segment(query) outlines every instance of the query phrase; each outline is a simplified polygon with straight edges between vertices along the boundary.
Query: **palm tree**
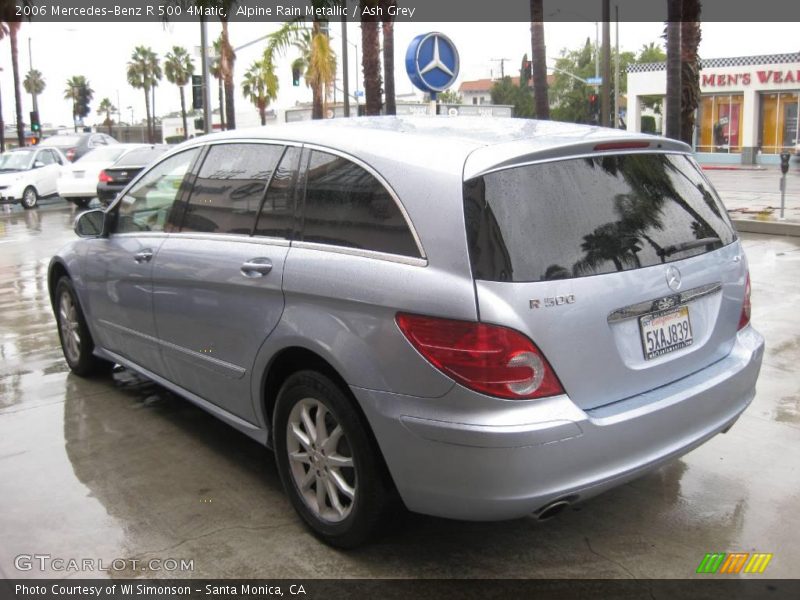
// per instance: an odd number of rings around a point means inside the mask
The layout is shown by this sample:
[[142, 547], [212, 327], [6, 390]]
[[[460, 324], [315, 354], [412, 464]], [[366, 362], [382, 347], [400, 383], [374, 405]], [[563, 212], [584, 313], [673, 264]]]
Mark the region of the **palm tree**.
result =
[[[229, 41], [228, 26], [228, 20], [220, 15], [220, 22], [222, 26], [222, 31], [220, 39], [220, 69], [222, 78], [224, 85], [225, 101], [226, 123], [228, 129], [235, 129], [235, 111], [234, 107], [235, 89], [233, 78], [234, 66], [236, 55]], [[230, 6], [226, 7], [225, 14], [228, 14]], [[225, 3], [229, 5], [233, 2], [229, 1]]]
[[275, 71], [273, 63], [262, 58], [254, 62], [245, 74], [242, 86], [242, 92], [245, 98], [249, 98], [256, 107], [260, 116], [262, 126], [266, 124], [266, 110], [270, 102], [275, 100], [278, 94], [279, 84]]
[[113, 121], [111, 117], [112, 113], [116, 112], [117, 108], [113, 104], [110, 99], [106, 97], [102, 99], [99, 105], [98, 110], [99, 113], [103, 113], [107, 116], [104, 121], [108, 129], [108, 134], [112, 136], [112, 127]]
[[151, 145], [154, 141], [154, 125], [151, 118], [151, 110], [149, 97], [150, 90], [156, 87], [162, 76], [162, 72], [157, 55], [151, 48], [137, 45], [127, 66], [127, 75], [128, 83], [136, 89], [143, 89], [145, 98], [148, 139]]
[[73, 120], [77, 132], [77, 121], [79, 117], [84, 119], [88, 114], [88, 107], [85, 111], [78, 101], [78, 93], [81, 88], [85, 88], [88, 102], [93, 98], [94, 92], [85, 76], [79, 75], [75, 75], [68, 79], [65, 86], [63, 98], [72, 102], [73, 110]]
[[532, 59], [532, 82], [533, 86], [536, 116], [539, 119], [549, 119], [549, 105], [546, 69], [546, 53], [543, 22], [544, 17], [543, 6], [543, 0], [530, 0]]
[[390, 115], [396, 115], [395, 81], [394, 70], [394, 20], [389, 14], [389, 9], [396, 5], [396, 0], [381, 0], [382, 4], [384, 19], [382, 22], [383, 46], [383, 68], [384, 82], [385, 114]]
[[34, 111], [38, 112], [38, 96], [44, 91], [46, 84], [41, 72], [35, 69], [31, 69], [27, 74], [23, 82], [23, 86], [26, 92], [32, 96], [32, 103]]
[[194, 72], [194, 65], [191, 58], [186, 50], [179, 46], [174, 46], [171, 52], [166, 55], [164, 69], [167, 80], [179, 87], [180, 94], [181, 110], [184, 134], [184, 139], [188, 139], [188, 128], [186, 110], [184, 86], [189, 83]]
[[16, 115], [17, 127], [17, 136], [19, 146], [24, 146], [24, 125], [22, 111], [18, 55], [18, 34], [21, 24], [19, 21], [12, 20], [14, 14], [11, 10], [14, 4], [9, 2], [8, 6], [3, 6], [0, 24], [0, 39], [8, 35], [10, 39], [12, 68], [15, 92]]
[[681, 32], [681, 0], [667, 0], [667, 11], [668, 21], [666, 27], [667, 51], [666, 111], [666, 136], [673, 139], [680, 139], [681, 131]]
[[365, 14], [365, 9], [376, 9], [379, 0], [359, 0], [359, 11], [362, 16], [361, 20], [362, 38], [362, 66], [364, 78], [365, 110], [366, 115], [379, 115], [381, 108], [381, 90], [380, 55], [377, 17], [371, 14]]
[[700, 23], [701, 5], [699, 0], [682, 0], [681, 42], [681, 128], [680, 139], [691, 146], [694, 131], [695, 119], [695, 112], [699, 104], [700, 94], [698, 46], [701, 40], [701, 30]]
[[301, 56], [294, 61], [292, 66], [304, 71], [304, 76], [306, 83], [312, 90], [312, 119], [323, 119], [324, 108], [330, 85], [335, 81], [336, 69], [336, 56], [330, 44], [328, 36], [321, 32], [318, 20], [314, 21], [310, 31], [294, 20], [286, 23], [277, 31], [270, 35], [269, 42], [264, 54], [264, 61], [274, 64], [275, 58], [286, 50], [289, 46], [293, 46], [300, 51]]

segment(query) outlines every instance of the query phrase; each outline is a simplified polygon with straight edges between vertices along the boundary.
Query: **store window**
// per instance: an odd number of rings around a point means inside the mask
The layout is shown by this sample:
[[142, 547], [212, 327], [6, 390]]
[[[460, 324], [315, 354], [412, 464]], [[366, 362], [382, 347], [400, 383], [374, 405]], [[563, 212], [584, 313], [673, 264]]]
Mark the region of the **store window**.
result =
[[698, 122], [700, 127], [697, 151], [702, 152], [741, 153], [741, 139], [743, 112], [743, 95], [705, 95], [701, 97]]
[[760, 95], [760, 133], [759, 144], [762, 154], [775, 154], [784, 151], [793, 151], [800, 137], [798, 127], [798, 116], [800, 112], [800, 94], [796, 92], [787, 93], [766, 93]]

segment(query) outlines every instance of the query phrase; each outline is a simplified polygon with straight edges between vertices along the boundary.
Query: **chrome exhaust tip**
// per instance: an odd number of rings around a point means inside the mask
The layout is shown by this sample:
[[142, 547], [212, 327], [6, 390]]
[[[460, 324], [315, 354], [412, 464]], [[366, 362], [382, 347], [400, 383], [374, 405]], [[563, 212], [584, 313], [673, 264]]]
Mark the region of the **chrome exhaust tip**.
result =
[[537, 520], [542, 521], [547, 520], [556, 516], [571, 504], [570, 500], [563, 499], [552, 502], [533, 514]]

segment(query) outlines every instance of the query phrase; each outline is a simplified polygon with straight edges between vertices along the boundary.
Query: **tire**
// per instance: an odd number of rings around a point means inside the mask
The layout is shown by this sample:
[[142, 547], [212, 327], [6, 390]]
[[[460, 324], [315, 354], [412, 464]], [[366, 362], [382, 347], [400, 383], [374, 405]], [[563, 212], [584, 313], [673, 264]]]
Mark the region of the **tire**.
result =
[[93, 355], [94, 344], [83, 314], [70, 278], [62, 275], [57, 284], [55, 290], [55, 313], [62, 350], [66, 361], [71, 371], [77, 375], [84, 377], [100, 372], [109, 370], [114, 364]]
[[73, 198], [72, 201], [77, 207], [81, 208], [85, 208], [90, 204], [91, 200], [91, 198]]
[[[367, 429], [367, 425], [343, 390], [327, 376], [315, 371], [300, 371], [289, 376], [278, 393], [273, 422], [275, 456], [280, 477], [292, 505], [314, 534], [329, 545], [341, 548], [352, 548], [362, 544], [382, 530], [395, 506], [395, 492], [381, 455]], [[322, 430], [318, 432], [317, 419], [322, 416]], [[317, 441], [322, 434], [325, 440], [321, 445]]]
[[20, 200], [20, 202], [24, 209], [28, 210], [36, 207], [38, 203], [38, 194], [33, 186], [26, 187]]

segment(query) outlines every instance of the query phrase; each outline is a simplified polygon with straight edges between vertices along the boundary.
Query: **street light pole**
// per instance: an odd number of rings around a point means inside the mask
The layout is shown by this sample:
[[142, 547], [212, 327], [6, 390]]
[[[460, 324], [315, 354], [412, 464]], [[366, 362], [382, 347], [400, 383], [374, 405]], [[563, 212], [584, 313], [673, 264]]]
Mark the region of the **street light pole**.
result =
[[346, 0], [341, 0], [342, 14], [341, 20], [342, 36], [342, 65], [343, 77], [342, 81], [343, 85], [344, 107], [344, 117], [350, 117], [349, 79], [348, 49], [347, 30], [347, 18], [345, 9], [347, 4]]
[[609, 127], [610, 107], [610, 25], [610, 4], [609, 0], [602, 0], [602, 7], [603, 33], [603, 71], [601, 89], [601, 111], [600, 126]]
[[205, 18], [201, 16], [201, 59], [202, 83], [201, 87], [203, 102], [204, 129], [206, 134], [212, 130], [210, 118], [210, 98], [208, 61], [207, 24]]
[[[2, 105], [2, 95], [0, 91], [0, 153], [5, 152], [5, 124], [3, 120]], [[0, 67], [0, 72], [2, 72], [4, 68]]]
[[[31, 37], [28, 37], [29, 57], [29, 68], [31, 73], [33, 71], [32, 54], [32, 44]], [[37, 95], [34, 89], [31, 93], [32, 97], [32, 101], [33, 111], [38, 112], [38, 104]]]

